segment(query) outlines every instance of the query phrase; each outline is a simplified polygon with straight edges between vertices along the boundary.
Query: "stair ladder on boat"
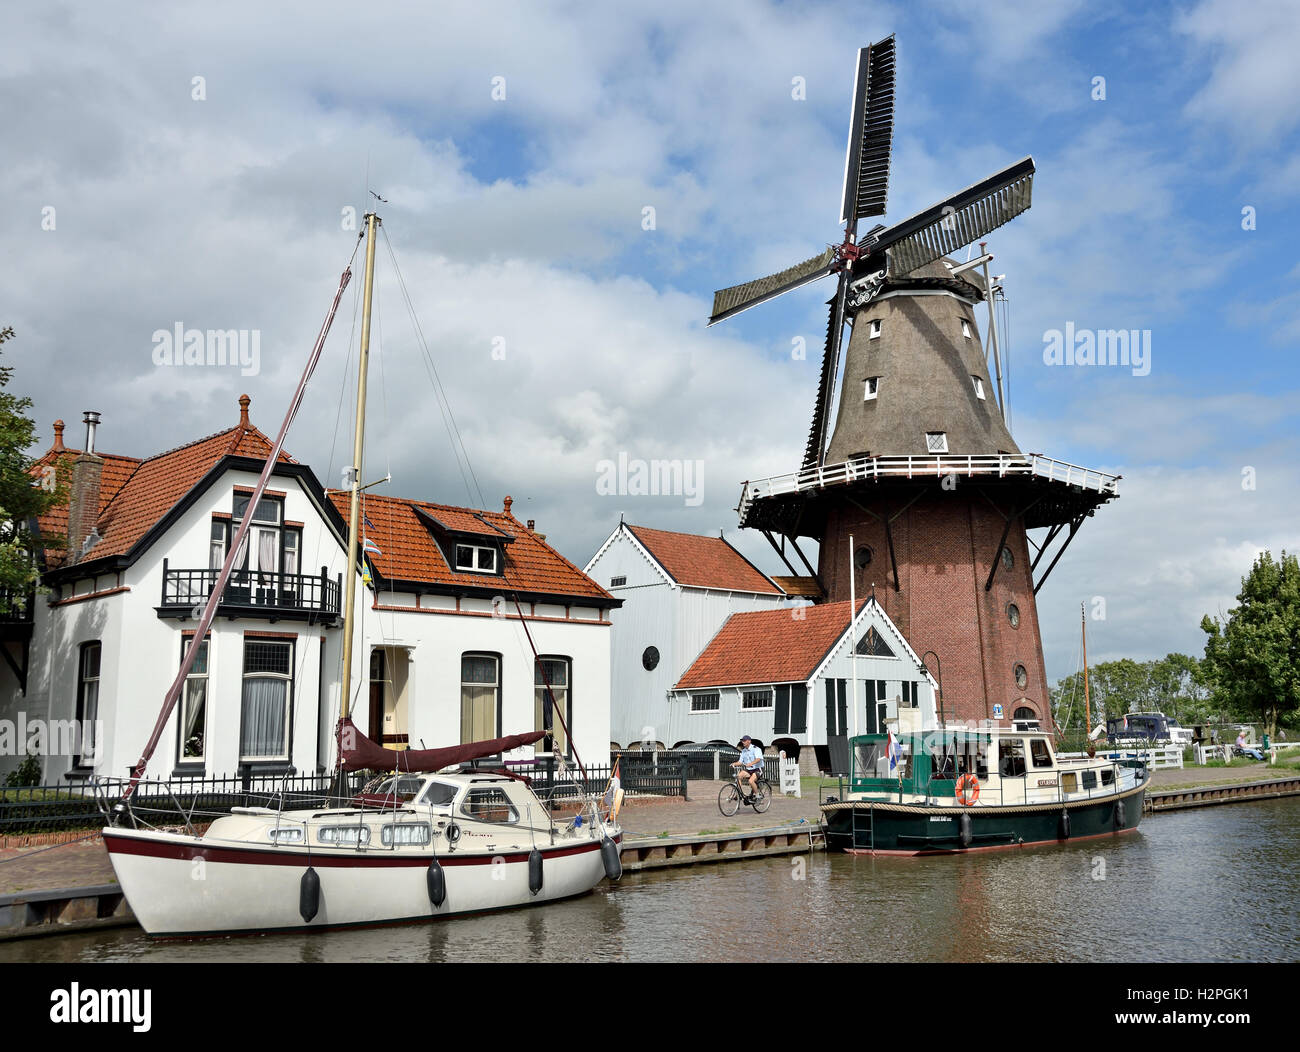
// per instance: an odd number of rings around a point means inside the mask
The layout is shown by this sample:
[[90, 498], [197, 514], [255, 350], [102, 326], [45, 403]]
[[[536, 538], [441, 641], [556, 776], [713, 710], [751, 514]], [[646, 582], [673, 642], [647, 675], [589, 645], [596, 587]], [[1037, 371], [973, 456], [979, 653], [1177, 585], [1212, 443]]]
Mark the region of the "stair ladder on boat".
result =
[[864, 812], [855, 806], [851, 811], [851, 846], [858, 849], [866, 848], [874, 851], [874, 833], [873, 812], [869, 810]]

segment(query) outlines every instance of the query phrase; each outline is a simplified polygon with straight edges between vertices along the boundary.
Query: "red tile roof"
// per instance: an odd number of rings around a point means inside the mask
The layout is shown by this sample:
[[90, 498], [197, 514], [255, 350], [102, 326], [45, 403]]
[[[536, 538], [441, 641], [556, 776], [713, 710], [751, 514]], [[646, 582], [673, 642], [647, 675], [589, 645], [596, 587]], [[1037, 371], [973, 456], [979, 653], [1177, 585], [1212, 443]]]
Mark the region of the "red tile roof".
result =
[[840, 602], [814, 606], [795, 607], [733, 614], [677, 682], [674, 689], [806, 681], [849, 627], [850, 603]]
[[[369, 494], [363, 495], [362, 514], [368, 522], [364, 535], [378, 547], [382, 554], [369, 556], [373, 565], [387, 580], [505, 590], [509, 588], [548, 595], [607, 599], [616, 604], [609, 594], [509, 513], [481, 511], [408, 499]], [[505, 578], [495, 575], [455, 571], [443, 557], [429, 525], [417, 514], [417, 509], [451, 529], [485, 535], [514, 537], [505, 544]], [[349, 517], [349, 496], [346, 490], [329, 490], [327, 494], [346, 522]]]
[[[100, 513], [95, 524], [102, 539], [87, 554], [87, 560], [125, 554], [225, 456], [234, 455], [264, 460], [273, 446], [272, 440], [248, 421], [248, 396], [241, 396], [239, 425], [143, 460], [114, 454], [97, 453], [104, 461], [101, 477]], [[69, 506], [65, 503], [42, 516], [39, 522], [43, 537], [66, 537]], [[56, 443], [37, 463], [37, 468], [57, 461], [60, 481], [71, 485], [72, 460], [80, 450], [59, 450]], [[66, 561], [65, 551], [47, 551], [47, 564], [52, 568]], [[279, 462], [297, 463], [282, 450]]]
[[679, 585], [768, 594], [780, 594], [780, 589], [721, 537], [710, 537], [653, 529], [625, 524], [627, 528]]

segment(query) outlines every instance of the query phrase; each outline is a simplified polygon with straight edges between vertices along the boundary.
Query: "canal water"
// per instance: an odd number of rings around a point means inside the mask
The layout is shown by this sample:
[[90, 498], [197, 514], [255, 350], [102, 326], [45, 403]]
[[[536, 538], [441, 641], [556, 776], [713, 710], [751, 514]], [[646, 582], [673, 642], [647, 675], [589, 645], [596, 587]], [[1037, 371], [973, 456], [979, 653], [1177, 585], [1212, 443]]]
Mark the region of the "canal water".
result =
[[625, 874], [622, 882], [571, 902], [418, 926], [312, 935], [283, 935], [155, 944], [133, 929], [0, 943], [0, 961], [125, 962], [531, 962], [686, 962], [752, 959], [799, 962], [1171, 961], [1300, 961], [1300, 799], [1246, 803], [1145, 817], [1137, 833], [1115, 839], [946, 858], [901, 859], [814, 854]]

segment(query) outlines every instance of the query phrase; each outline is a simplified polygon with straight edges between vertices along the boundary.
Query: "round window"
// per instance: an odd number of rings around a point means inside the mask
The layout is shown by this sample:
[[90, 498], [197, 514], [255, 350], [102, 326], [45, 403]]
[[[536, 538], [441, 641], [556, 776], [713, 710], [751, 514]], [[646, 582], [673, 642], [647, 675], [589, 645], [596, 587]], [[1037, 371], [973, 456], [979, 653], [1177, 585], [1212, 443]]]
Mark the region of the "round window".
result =
[[1001, 551], [1001, 556], [1003, 567], [1010, 570], [1014, 564], [1014, 558], [1009, 548], [1003, 547]]
[[864, 545], [858, 547], [854, 556], [854, 562], [858, 570], [864, 569], [871, 563], [873, 556], [873, 550], [868, 546]]
[[659, 663], [660, 657], [657, 647], [649, 646], [644, 650], [642, 658], [643, 667], [648, 671], [655, 669]]
[[1014, 671], [1015, 681], [1018, 689], [1023, 690], [1027, 688], [1027, 669], [1021, 664], [1016, 664]]
[[1017, 605], [1013, 603], [1009, 603], [1006, 612], [1010, 624], [1012, 628], [1018, 628], [1020, 620], [1020, 613]]

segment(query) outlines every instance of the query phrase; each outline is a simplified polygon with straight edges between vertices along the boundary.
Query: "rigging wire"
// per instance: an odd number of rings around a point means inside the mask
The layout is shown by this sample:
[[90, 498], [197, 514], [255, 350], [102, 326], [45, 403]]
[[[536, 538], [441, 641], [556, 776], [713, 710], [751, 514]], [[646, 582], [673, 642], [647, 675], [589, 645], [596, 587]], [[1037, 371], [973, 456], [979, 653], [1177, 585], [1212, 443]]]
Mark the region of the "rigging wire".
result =
[[[452, 444], [452, 452], [465, 485], [470, 504], [474, 505], [474, 494], [477, 493], [479, 507], [486, 507], [482, 491], [466, 450], [449, 400], [438, 373], [399, 265], [386, 230], [383, 230], [384, 238], [396, 274], [403, 298], [410, 313], [426, 367], [434, 386], [436, 399], [443, 421]], [[473, 491], [470, 487], [471, 478], [473, 482]]]

